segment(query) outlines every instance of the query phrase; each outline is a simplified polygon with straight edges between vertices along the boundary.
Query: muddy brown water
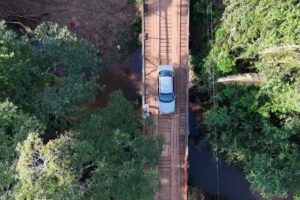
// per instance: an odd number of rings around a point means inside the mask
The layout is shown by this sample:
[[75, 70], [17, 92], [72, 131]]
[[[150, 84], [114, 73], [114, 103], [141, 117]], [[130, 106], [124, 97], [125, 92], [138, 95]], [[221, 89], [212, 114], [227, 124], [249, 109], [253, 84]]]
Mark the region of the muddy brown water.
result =
[[104, 107], [108, 103], [110, 94], [117, 90], [121, 90], [125, 96], [130, 100], [136, 102], [141, 106], [141, 96], [139, 92], [142, 81], [142, 64], [141, 49], [138, 49], [131, 54], [121, 63], [105, 63], [100, 73], [100, 78], [99, 83], [105, 86], [104, 91], [100, 91], [97, 95], [96, 99], [93, 103], [89, 103], [84, 106], [89, 109], [94, 109], [100, 107]]

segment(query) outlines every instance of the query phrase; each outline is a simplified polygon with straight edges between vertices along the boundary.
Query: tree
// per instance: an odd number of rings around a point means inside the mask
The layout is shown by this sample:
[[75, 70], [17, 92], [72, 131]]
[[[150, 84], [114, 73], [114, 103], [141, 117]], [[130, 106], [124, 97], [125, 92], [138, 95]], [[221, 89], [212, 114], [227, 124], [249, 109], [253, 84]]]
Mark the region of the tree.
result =
[[6, 101], [0, 103], [0, 148], [1, 152], [0, 157], [0, 198], [6, 199], [10, 193], [10, 188], [14, 186], [15, 178], [14, 174], [15, 172], [13, 166], [17, 158], [15, 151], [15, 149], [18, 143], [27, 137], [27, 133], [30, 131], [37, 131], [42, 132], [44, 129], [43, 125], [34, 118], [22, 112], [12, 103], [6, 100]]
[[237, 164], [244, 169], [246, 176], [250, 183], [253, 190], [259, 189], [262, 195], [269, 198], [272, 195], [286, 196], [291, 186], [295, 184], [300, 178], [297, 171], [300, 163], [299, 156], [299, 150], [296, 144], [290, 142], [290, 138], [296, 136], [297, 132], [286, 125], [279, 128], [274, 126], [256, 112], [247, 106], [237, 102], [237, 104], [226, 107], [220, 107], [213, 110], [209, 111], [205, 117], [205, 123], [209, 130], [208, 140], [212, 143], [214, 150], [223, 153], [226, 157], [228, 161]]
[[[210, 98], [210, 102], [216, 102], [207, 112], [204, 122], [207, 127], [207, 136], [214, 150], [223, 153], [229, 161], [237, 164], [243, 168], [253, 190], [258, 190], [266, 197], [271, 197], [272, 195], [285, 196], [289, 190], [299, 191], [299, 185], [300, 179], [299, 174], [300, 116], [300, 69], [299, 65], [300, 57], [299, 49], [300, 39], [297, 29], [299, 25], [300, 3], [292, 0], [286, 1], [255, 0], [253, 1], [231, 0], [224, 1], [225, 7], [220, 27], [216, 32], [211, 51], [205, 60], [202, 71], [222, 83], [250, 83], [247, 87], [228, 84], [216, 84], [214, 95]], [[216, 73], [212, 74], [211, 68], [215, 69]], [[211, 85], [208, 78], [206, 84]], [[258, 86], [253, 88], [253, 83]]]
[[11, 103], [7, 102], [0, 104], [1, 142], [1, 150], [0, 168], [4, 171], [0, 171], [1, 185], [1, 198], [8, 199], [80, 199], [84, 198], [93, 199], [152, 199], [159, 187], [159, 180], [157, 168], [159, 156], [162, 150], [162, 138], [144, 136], [139, 127], [139, 118], [134, 106], [118, 91], [112, 95], [112, 100], [107, 107], [97, 111], [80, 123], [75, 130], [62, 133], [59, 137], [45, 142], [41, 137], [44, 129], [37, 121], [22, 113]]
[[138, 116], [132, 103], [128, 102], [120, 92], [112, 93], [112, 99], [108, 106], [98, 111], [83, 122], [78, 128], [77, 144], [76, 145], [79, 157], [75, 162], [82, 173], [81, 178], [86, 185], [86, 198], [101, 199], [129, 199], [133, 200], [144, 199], [152, 199], [158, 190], [159, 180], [156, 167], [158, 163], [158, 158], [162, 149], [162, 143], [161, 139], [144, 136], [138, 126]]
[[43, 23], [34, 30], [34, 35], [31, 39], [25, 36], [20, 37], [12, 31], [7, 29], [4, 22], [0, 22], [0, 39], [1, 43], [0, 54], [0, 72], [1, 76], [0, 81], [1, 100], [8, 98], [14, 103], [26, 111], [35, 115], [41, 120], [52, 125], [52, 130], [55, 131], [69, 125], [71, 116], [74, 117], [79, 110], [78, 105], [94, 98], [97, 90], [101, 88], [97, 82], [98, 75], [100, 67], [99, 65], [100, 61], [98, 57], [96, 48], [84, 40], [78, 38], [66, 28], [52, 23]]
[[[63, 148], [72, 145], [70, 136], [63, 132], [67, 128], [71, 128], [72, 122], [78, 115], [80, 105], [88, 100], [93, 100], [99, 87], [97, 80], [100, 67], [96, 48], [82, 39], [77, 38], [74, 34], [65, 28], [52, 23], [44, 23], [38, 26], [32, 33], [30, 37], [19, 35], [7, 27], [4, 21], [0, 21], [0, 28], [0, 137], [0, 147], [1, 151], [0, 158], [0, 193], [1, 199], [44, 198], [52, 198], [65, 199], [64, 196], [71, 196], [76, 194], [73, 189], [78, 181], [73, 183], [73, 170], [67, 169], [69, 156], [75, 157], [69, 150]], [[15, 151], [19, 143], [19, 154]], [[44, 141], [39, 137], [45, 137]]]
[[200, 191], [202, 190], [198, 188], [193, 186], [189, 186], [188, 189], [188, 200], [204, 200], [205, 198], [202, 191]]
[[298, 45], [292, 45], [288, 46], [282, 46], [269, 48], [264, 50], [261, 54], [260, 61], [257, 65], [259, 72], [263, 76], [268, 80], [261, 90], [261, 94], [266, 96], [270, 99], [270, 103], [273, 107], [266, 105], [267, 109], [276, 114], [279, 118], [284, 118], [290, 114], [296, 115], [300, 113], [300, 108], [299, 104], [300, 100], [300, 69], [299, 65], [300, 59], [300, 49]]
[[[247, 175], [246, 177], [252, 184], [253, 189], [259, 188], [262, 195], [266, 197], [271, 198], [270, 194], [284, 196], [288, 196], [288, 192], [290, 191], [290, 185], [298, 185], [299, 176], [295, 175], [299, 169], [299, 160], [293, 159], [298, 156], [299, 152], [295, 148], [291, 147], [290, 149], [286, 149], [281, 153], [277, 155], [273, 155], [268, 152], [268, 153], [261, 152], [257, 154], [250, 160], [248, 162], [244, 169]], [[288, 142], [282, 145], [289, 146]], [[276, 147], [273, 148], [276, 149]]]
[[31, 37], [18, 35], [6, 27], [5, 22], [0, 22], [0, 164], [0, 199], [138, 199], [152, 199], [159, 187], [159, 180], [157, 168], [159, 156], [162, 150], [162, 138], [144, 136], [140, 129], [140, 117], [134, 105], [130, 102], [119, 92], [114, 93], [108, 106], [93, 112], [81, 112], [80, 106], [88, 100], [93, 100], [100, 87], [97, 82], [100, 62], [95, 47], [83, 40], [78, 38], [65, 28], [52, 23], [44, 23], [38, 26], [32, 33]]
[[[249, 2], [245, 2], [241, 0], [236, 1], [232, 0], [226, 0], [224, 3], [226, 8], [223, 14], [221, 27], [216, 32], [216, 38], [210, 56], [216, 63], [229, 63], [231, 64], [217, 65], [216, 68], [222, 73], [234, 72], [239, 64], [247, 64], [242, 68], [246, 68], [251, 67], [251, 63], [257, 60], [256, 56], [258, 55], [266, 49], [276, 46], [291, 46], [291, 44], [299, 44], [299, 34], [297, 34], [297, 27], [299, 27], [299, 22], [298, 18], [300, 13], [299, 9], [300, 4], [292, 0], [276, 2], [278, 1], [258, 0]], [[230, 60], [230, 62], [225, 62], [226, 60]]]
[[71, 163], [69, 159], [72, 139], [66, 134], [45, 144], [44, 145], [42, 140], [37, 133], [30, 133], [25, 141], [20, 144], [17, 149], [19, 154], [19, 158], [16, 166], [17, 178], [18, 182], [14, 189], [12, 196], [13, 199], [76, 199], [76, 193], [74, 181], [74, 176], [71, 170]]
[[286, 46], [278, 46], [270, 48], [265, 49], [259, 53], [261, 55], [258, 61], [256, 66], [259, 72], [260, 73], [247, 73], [234, 75], [230, 75], [225, 77], [218, 78], [217, 82], [225, 84], [233, 84], [254, 85], [261, 86], [260, 94], [263, 96], [268, 96], [269, 100], [272, 101], [272, 108], [265, 108], [272, 112], [277, 113], [278, 117], [282, 117], [282, 113], [295, 112], [299, 112], [300, 107], [298, 106], [300, 101], [300, 97], [299, 93], [300, 83], [299, 79], [300, 75], [300, 68], [298, 65], [300, 61], [300, 49], [299, 45], [288, 45]]

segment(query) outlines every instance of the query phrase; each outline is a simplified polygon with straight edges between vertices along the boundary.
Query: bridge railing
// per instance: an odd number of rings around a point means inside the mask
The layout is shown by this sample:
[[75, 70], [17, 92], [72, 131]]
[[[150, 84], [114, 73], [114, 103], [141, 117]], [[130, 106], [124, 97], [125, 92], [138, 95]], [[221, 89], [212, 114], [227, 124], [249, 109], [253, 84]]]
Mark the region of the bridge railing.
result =
[[142, 3], [142, 86], [141, 90], [142, 96], [142, 105], [146, 104], [145, 103], [145, 55], [144, 57], [145, 51], [145, 0], [143, 0]]

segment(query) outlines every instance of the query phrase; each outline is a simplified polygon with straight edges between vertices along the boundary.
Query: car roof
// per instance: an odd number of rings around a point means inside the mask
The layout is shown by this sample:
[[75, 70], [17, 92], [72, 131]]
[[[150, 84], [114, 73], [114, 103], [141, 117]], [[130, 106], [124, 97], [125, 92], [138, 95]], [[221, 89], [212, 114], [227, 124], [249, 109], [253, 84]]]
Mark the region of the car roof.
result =
[[159, 76], [159, 89], [160, 93], [173, 93], [173, 77], [171, 76]]

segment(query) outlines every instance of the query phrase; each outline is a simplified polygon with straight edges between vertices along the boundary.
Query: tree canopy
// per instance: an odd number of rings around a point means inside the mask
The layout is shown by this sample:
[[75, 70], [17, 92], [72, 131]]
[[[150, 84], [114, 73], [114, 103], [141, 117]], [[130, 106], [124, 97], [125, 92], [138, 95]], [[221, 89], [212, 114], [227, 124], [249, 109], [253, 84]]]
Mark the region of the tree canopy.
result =
[[[255, 0], [251, 1], [235, 0], [224, 0], [225, 9], [218, 27], [215, 32], [214, 39], [211, 44], [211, 50], [198, 70], [203, 74], [198, 74], [201, 89], [204, 85], [213, 90], [212, 80], [218, 80], [224, 83], [227, 79], [233, 81], [243, 83], [240, 85], [216, 84], [215, 95], [210, 98], [211, 106], [205, 115], [204, 125], [206, 125], [208, 138], [214, 150], [223, 153], [229, 161], [237, 164], [243, 168], [253, 190], [261, 192], [264, 197], [279, 196], [286, 196], [289, 191], [299, 192], [300, 140], [300, 84], [299, 49], [300, 39], [299, 35], [300, 19], [300, 5], [298, 1], [291, 0], [283, 1]], [[252, 74], [263, 79], [259, 84], [244, 84], [246, 74]], [[244, 80], [238, 79], [244, 76]], [[206, 76], [211, 78], [202, 79]], [[216, 102], [214, 107], [212, 101]]]
[[100, 60], [97, 54], [97, 50], [90, 44], [84, 40], [78, 38], [66, 28], [60, 27], [56, 24], [50, 23], [43, 23], [36, 28], [33, 33], [34, 37], [19, 36], [14, 32], [6, 28], [5, 22], [1, 22], [0, 25], [0, 74], [0, 89], [1, 93], [0, 97], [2, 101], [8, 98], [14, 103], [26, 111], [35, 115], [41, 120], [61, 127], [67, 123], [71, 115], [78, 111], [79, 104], [93, 99], [99, 86], [96, 81], [98, 77], [100, 66]]
[[13, 168], [17, 156], [15, 150], [19, 142], [26, 139], [28, 132], [41, 132], [44, 130], [44, 126], [35, 118], [29, 115], [24, 113], [17, 108], [14, 104], [7, 100], [0, 103], [0, 148], [1, 152], [0, 157], [0, 197], [6, 200], [9, 194], [9, 189], [13, 184], [15, 180], [14, 173], [16, 172]]
[[162, 139], [153, 137], [145, 137], [138, 126], [138, 116], [133, 105], [124, 98], [120, 92], [112, 93], [111, 101], [108, 106], [97, 111], [81, 123], [78, 127], [79, 134], [76, 143], [78, 154], [81, 159], [76, 160], [80, 162], [77, 165], [82, 168], [83, 173], [91, 173], [91, 178], [86, 174], [82, 177], [88, 185], [86, 196], [93, 199], [129, 199], [133, 200], [146, 199], [152, 199], [158, 190], [159, 180], [156, 168], [158, 162], [158, 158], [162, 149]]
[[34, 29], [31, 35], [21, 35], [14, 31], [3, 22], [0, 22], [0, 150], [0, 199], [128, 199], [152, 199], [159, 187], [159, 179], [157, 170], [158, 158], [162, 149], [162, 138], [150, 137], [143, 135], [140, 129], [140, 118], [134, 104], [130, 102], [119, 92], [112, 94], [111, 100], [106, 108], [101, 108], [95, 111], [83, 110], [82, 104], [93, 101], [97, 92], [103, 91], [103, 86], [99, 85], [100, 60], [96, 48], [86, 41], [79, 38], [66, 28], [50, 22], [41, 24]]

